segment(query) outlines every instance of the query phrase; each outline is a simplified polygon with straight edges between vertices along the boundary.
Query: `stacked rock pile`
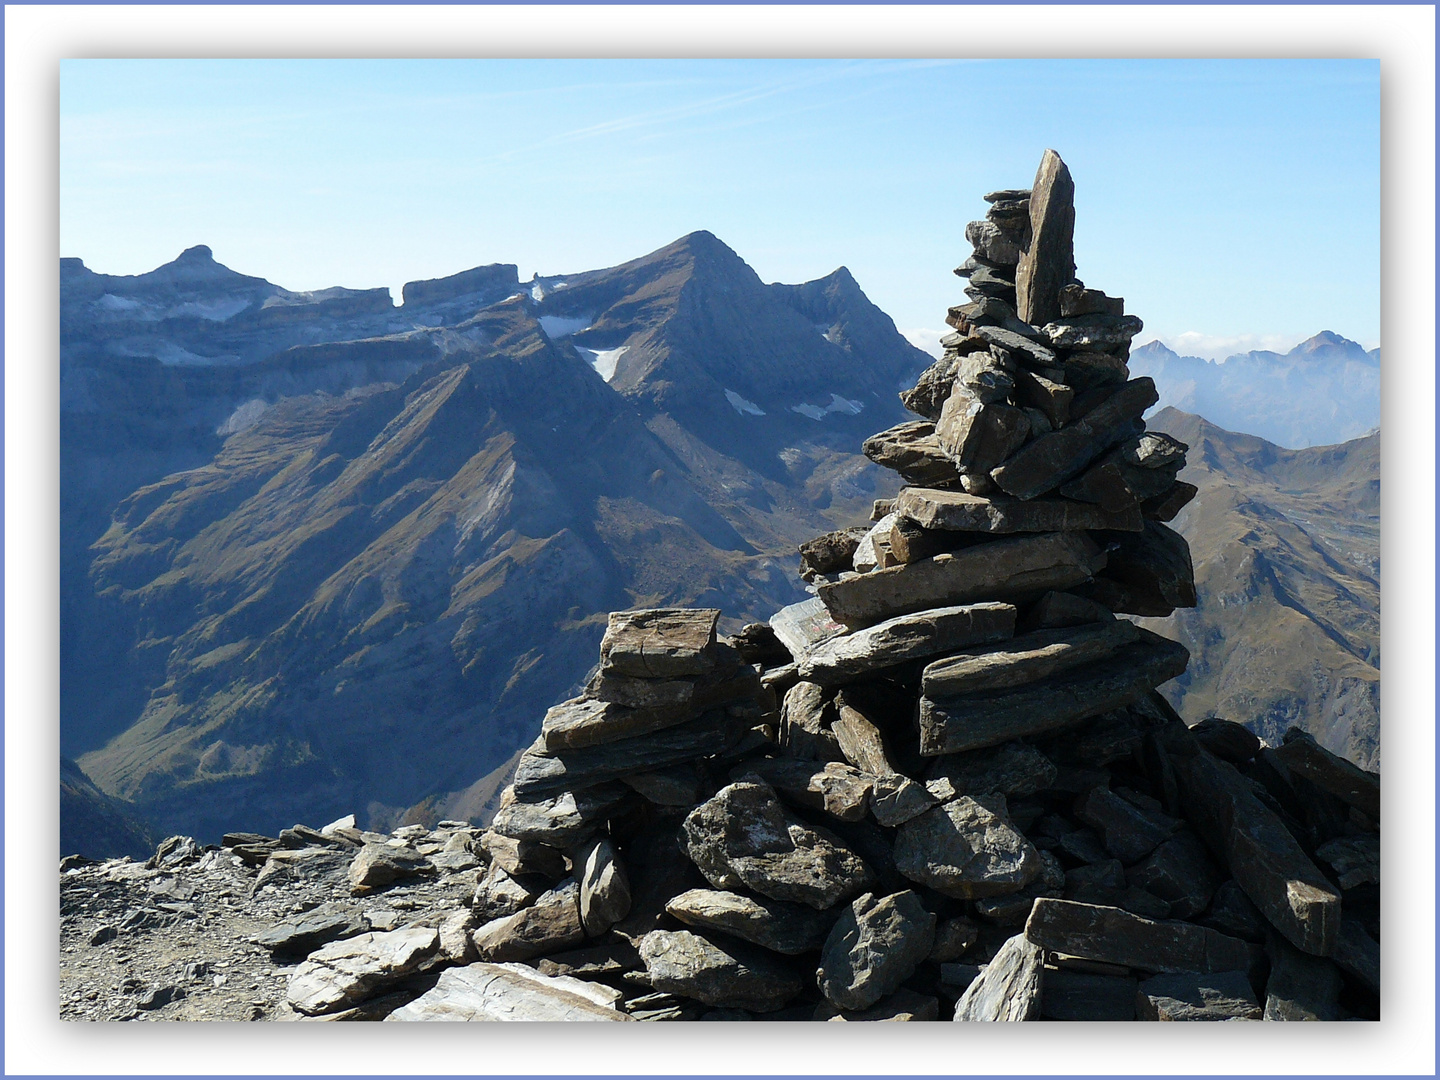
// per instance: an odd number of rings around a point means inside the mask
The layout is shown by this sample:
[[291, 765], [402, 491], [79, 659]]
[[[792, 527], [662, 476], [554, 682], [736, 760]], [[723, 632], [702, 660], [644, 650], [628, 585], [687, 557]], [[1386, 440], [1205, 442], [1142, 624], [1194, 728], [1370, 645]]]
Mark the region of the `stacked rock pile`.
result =
[[[330, 942], [303, 962], [289, 981], [291, 1006], [310, 1015], [389, 1013], [388, 1019], [1183, 1020], [1379, 1018], [1379, 782], [1294, 730], [1275, 748], [1227, 719], [1187, 727], [1155, 689], [1186, 671], [1187, 650], [1116, 615], [1164, 615], [1195, 600], [1188, 545], [1165, 524], [1195, 492], [1176, 479], [1187, 448], [1143, 426], [1154, 384], [1127, 376], [1126, 351], [1140, 321], [1073, 278], [1073, 185], [1059, 157], [1048, 150], [1032, 189], [994, 192], [987, 218], [966, 230], [977, 252], [962, 268], [972, 302], [952, 310], [945, 355], [902, 398], [922, 419], [872, 437], [864, 450], [910, 483], [867, 524], [801, 545], [801, 569], [817, 596], [721, 640], [716, 610], [659, 609], [613, 613], [585, 693], [550, 710], [488, 829], [457, 844], [484, 865], [467, 908], [370, 938]], [[413, 872], [395, 841], [358, 835], [350, 887], [370, 891]], [[403, 1004], [365, 1008], [418, 968], [398, 955], [424, 946], [432, 981]]]

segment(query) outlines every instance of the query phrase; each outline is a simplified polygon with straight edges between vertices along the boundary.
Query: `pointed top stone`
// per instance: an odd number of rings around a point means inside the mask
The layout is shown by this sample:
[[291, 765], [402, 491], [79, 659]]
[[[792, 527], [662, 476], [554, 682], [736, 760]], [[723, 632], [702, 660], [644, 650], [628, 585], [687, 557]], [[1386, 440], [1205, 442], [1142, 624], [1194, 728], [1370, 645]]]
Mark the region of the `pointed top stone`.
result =
[[1022, 250], [1016, 272], [1018, 318], [1032, 325], [1040, 326], [1060, 318], [1060, 291], [1074, 279], [1075, 269], [1073, 247], [1074, 212], [1074, 185], [1067, 167], [1056, 151], [1046, 149], [1032, 188], [1029, 207], [1031, 231], [1030, 246]]

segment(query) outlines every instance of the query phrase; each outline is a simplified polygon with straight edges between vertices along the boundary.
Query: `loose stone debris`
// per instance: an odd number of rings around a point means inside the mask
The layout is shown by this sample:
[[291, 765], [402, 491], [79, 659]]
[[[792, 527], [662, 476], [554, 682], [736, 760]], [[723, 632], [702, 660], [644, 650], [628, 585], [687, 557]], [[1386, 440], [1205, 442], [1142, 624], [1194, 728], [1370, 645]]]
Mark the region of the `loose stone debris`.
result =
[[1166, 524], [1196, 492], [1175, 479], [1188, 448], [1143, 424], [1156, 389], [1125, 366], [1140, 320], [1074, 277], [1074, 185], [1061, 158], [1047, 150], [1032, 188], [991, 192], [987, 217], [965, 230], [976, 251], [959, 269], [970, 302], [950, 309], [944, 355], [900, 398], [920, 418], [867, 439], [864, 453], [911, 484], [862, 524], [802, 544], [800, 573], [817, 595], [724, 639], [717, 609], [649, 609], [613, 613], [585, 693], [550, 709], [488, 828], [455, 821], [368, 834], [351, 819], [271, 836], [232, 833], [217, 848], [172, 836], [149, 862], [62, 863], [61, 1017], [68, 1019], [468, 1020], [1165, 1021], [1379, 1019], [1379, 778], [1334, 757], [1298, 730], [1270, 748], [1239, 724], [1215, 718], [1188, 729], [1155, 689], [1186, 671], [1187, 651], [1119, 616], [1159, 616], [1196, 602], [1188, 544]]

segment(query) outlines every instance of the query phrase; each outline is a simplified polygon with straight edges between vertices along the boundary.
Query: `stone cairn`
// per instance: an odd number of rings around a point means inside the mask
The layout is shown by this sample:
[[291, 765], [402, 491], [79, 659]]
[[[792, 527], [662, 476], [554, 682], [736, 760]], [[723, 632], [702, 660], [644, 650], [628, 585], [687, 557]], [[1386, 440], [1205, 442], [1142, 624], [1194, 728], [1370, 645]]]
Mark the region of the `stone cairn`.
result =
[[920, 418], [869, 438], [864, 452], [912, 485], [876, 507], [871, 523], [801, 545], [801, 570], [817, 596], [721, 640], [716, 610], [658, 609], [613, 613], [585, 693], [551, 709], [475, 851], [490, 862], [465, 914], [448, 926], [456, 966], [389, 1019], [1182, 1020], [1379, 1018], [1378, 781], [1296, 731], [1271, 748], [1238, 723], [1212, 718], [1189, 729], [1154, 688], [1186, 671], [1187, 650], [1116, 615], [1162, 616], [1196, 601], [1187, 542], [1165, 525], [1196, 491], [1176, 478], [1187, 448], [1141, 421], [1157, 394], [1150, 378], [1130, 379], [1125, 359], [1141, 323], [1115, 299], [1074, 280], [1073, 185], [1063, 161], [1047, 150], [1032, 189], [992, 192], [987, 217], [966, 229], [976, 254], [960, 268], [971, 302], [951, 309], [944, 354], [901, 399]]

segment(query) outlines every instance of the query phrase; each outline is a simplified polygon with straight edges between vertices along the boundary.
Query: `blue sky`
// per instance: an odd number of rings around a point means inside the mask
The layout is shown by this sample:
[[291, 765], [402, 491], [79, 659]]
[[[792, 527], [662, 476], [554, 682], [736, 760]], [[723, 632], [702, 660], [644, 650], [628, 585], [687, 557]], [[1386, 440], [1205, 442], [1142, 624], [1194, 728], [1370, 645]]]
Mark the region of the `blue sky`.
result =
[[802, 282], [846, 264], [869, 295], [918, 343], [939, 336], [946, 307], [965, 298], [951, 270], [968, 254], [963, 225], [984, 213], [984, 191], [1029, 184], [1044, 147], [1064, 156], [1077, 182], [1077, 266], [1086, 283], [1124, 297], [1152, 335], [1193, 354], [1219, 357], [1246, 347], [1286, 347], [1325, 328], [1372, 346], [1379, 344], [1380, 156], [1379, 62], [1359, 60], [737, 61], [522, 61], [64, 60], [60, 71], [60, 251], [104, 273], [141, 273], [202, 242], [226, 265], [295, 288], [391, 286], [491, 262], [518, 262], [523, 277], [588, 270], [637, 257], [697, 228], [715, 232], [769, 281]]

